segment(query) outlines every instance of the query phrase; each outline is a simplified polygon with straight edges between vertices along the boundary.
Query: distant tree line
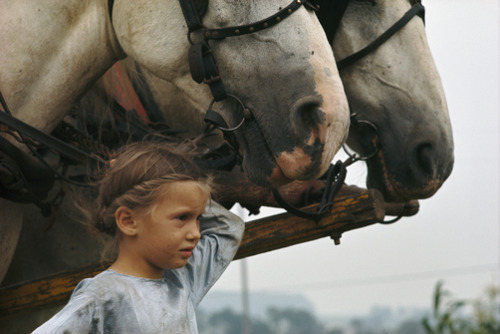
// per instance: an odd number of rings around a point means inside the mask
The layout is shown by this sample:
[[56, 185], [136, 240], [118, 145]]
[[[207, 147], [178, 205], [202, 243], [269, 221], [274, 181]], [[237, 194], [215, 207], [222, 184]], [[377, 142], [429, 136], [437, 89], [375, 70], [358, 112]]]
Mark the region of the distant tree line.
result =
[[[454, 300], [449, 291], [445, 290], [442, 282], [437, 282], [432, 299], [432, 308], [428, 315], [423, 318], [408, 319], [402, 322], [395, 327], [389, 329], [374, 325], [371, 319], [353, 318], [348, 328], [328, 328], [308, 310], [269, 308], [264, 319], [250, 318], [250, 334], [386, 334], [500, 334], [500, 287], [496, 286], [488, 287], [484, 296], [472, 301]], [[205, 312], [200, 310], [198, 314], [198, 325], [200, 334], [244, 334], [242, 315], [230, 309], [225, 309], [214, 313]], [[469, 306], [472, 311], [465, 313], [465, 306]]]
[[[317, 320], [313, 314], [308, 311], [302, 310], [269, 308], [267, 312], [267, 318], [263, 320], [252, 318], [250, 322], [250, 333], [255, 334], [300, 334], [304, 333], [313, 334], [326, 334], [322, 324]], [[243, 334], [243, 322], [242, 315], [229, 309], [226, 309], [212, 314], [201, 312], [198, 315], [198, 325], [200, 334]]]

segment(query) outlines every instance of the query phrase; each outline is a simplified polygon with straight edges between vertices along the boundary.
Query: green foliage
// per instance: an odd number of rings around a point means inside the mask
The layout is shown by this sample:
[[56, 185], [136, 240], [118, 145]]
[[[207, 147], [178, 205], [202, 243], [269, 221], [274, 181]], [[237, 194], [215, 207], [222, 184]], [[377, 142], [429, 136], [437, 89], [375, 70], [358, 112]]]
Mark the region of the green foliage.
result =
[[[454, 300], [449, 292], [443, 288], [443, 282], [439, 281], [436, 285], [433, 296], [433, 300], [432, 315], [423, 319], [422, 324], [427, 334], [460, 334], [464, 333], [475, 334], [496, 334], [500, 333], [500, 288], [491, 286], [487, 288], [486, 297], [468, 303], [461, 300]], [[466, 315], [463, 309], [467, 306], [471, 306], [473, 310], [472, 315]]]
[[473, 301], [472, 305], [475, 322], [475, 326], [471, 330], [471, 334], [481, 334], [500, 333], [500, 286], [490, 286], [486, 289], [484, 298]]

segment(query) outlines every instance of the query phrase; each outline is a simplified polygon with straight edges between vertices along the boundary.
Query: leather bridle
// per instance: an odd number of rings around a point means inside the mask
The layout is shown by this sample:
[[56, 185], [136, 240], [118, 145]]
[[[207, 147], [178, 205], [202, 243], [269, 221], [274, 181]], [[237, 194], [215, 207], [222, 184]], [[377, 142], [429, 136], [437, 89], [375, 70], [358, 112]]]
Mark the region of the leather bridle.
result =
[[[225, 133], [234, 131], [242, 126], [244, 121], [253, 117], [251, 112], [238, 97], [232, 94], [228, 93], [224, 85], [212, 51], [209, 42], [212, 40], [222, 40], [226, 38], [240, 36], [250, 34], [270, 28], [286, 19], [303, 5], [314, 10], [318, 8], [308, 0], [293, 0], [289, 5], [270, 16], [262, 20], [248, 24], [222, 28], [207, 28], [202, 22], [202, 18], [206, 10], [208, 0], [179, 0], [180, 5], [188, 28], [188, 39], [191, 45], [188, 52], [188, 59], [191, 75], [195, 82], [208, 85], [214, 98], [206, 112], [205, 117], [207, 123], [212, 124]], [[228, 98], [234, 100], [241, 108], [243, 115], [241, 120], [236, 125], [228, 126], [223, 117], [212, 108], [215, 103]], [[201, 32], [202, 40], [198, 42], [193, 41], [192, 36], [197, 30]]]
[[[206, 117], [207, 121], [214, 123], [224, 131], [234, 131], [242, 125], [245, 119], [251, 117], [251, 113], [236, 96], [226, 92], [209, 45], [209, 40], [220, 40], [225, 38], [249, 34], [266, 29], [284, 20], [303, 5], [311, 9], [318, 11], [317, 3], [322, 1], [295, 0], [289, 5], [266, 19], [250, 24], [218, 29], [208, 29], [202, 23], [201, 18], [207, 7], [208, 0], [179, 0], [188, 28], [188, 38], [191, 45], [188, 58], [192, 77], [196, 82], [208, 84], [214, 97]], [[105, 162], [95, 154], [90, 154], [22, 122], [13, 117], [0, 92], [0, 105], [4, 111], [0, 110], [0, 122], [19, 133], [24, 142], [43, 164], [48, 164], [34, 150], [24, 136], [28, 137], [51, 148], [63, 156], [68, 157], [75, 162], [95, 164], [101, 164]], [[334, 196], [343, 184], [346, 174], [346, 166], [355, 161], [363, 159], [352, 155], [345, 163], [338, 162], [330, 167], [326, 175], [326, 189], [317, 213], [308, 212], [295, 208], [287, 203], [279, 200], [279, 192], [275, 191], [278, 202], [288, 211], [302, 217], [319, 221], [329, 210]], [[383, 34], [369, 45], [363, 49], [341, 61], [338, 66], [342, 68], [351, 64], [377, 48], [404, 26], [416, 15], [424, 19], [424, 8], [419, 0], [411, 0], [412, 8], [398, 21]], [[243, 109], [244, 119], [235, 127], [228, 127], [220, 115], [215, 112], [211, 112], [213, 104], [228, 97], [234, 99]], [[336, 31], [347, 5], [348, 0], [333, 1], [327, 0], [325, 4], [335, 4], [335, 12], [319, 11], [318, 16], [331, 41]], [[203, 41], [196, 43], [192, 41], [191, 34], [198, 30], [202, 31]], [[108, 8], [111, 25], [114, 0], [108, 0]], [[59, 178], [71, 181], [48, 165]], [[325, 14], [333, 16], [334, 20], [325, 21]]]
[[[422, 4], [422, 0], [410, 0], [411, 8], [397, 21], [382, 34], [364, 48], [349, 56], [337, 62], [338, 69], [341, 70], [347, 67], [374, 51], [400, 30], [409, 22], [411, 21], [413, 17], [418, 16], [425, 22], [425, 8]], [[341, 20], [347, 8], [349, 0], [339, 0], [335, 1], [327, 0], [316, 0], [315, 2], [320, 8], [317, 14], [318, 18], [324, 29], [328, 39], [332, 45]]]
[[[343, 147], [348, 156], [347, 160], [343, 162], [338, 161], [335, 165], [331, 165], [325, 176], [326, 187], [320, 204], [316, 212], [305, 211], [295, 207], [284, 200], [277, 189], [273, 189], [273, 194], [278, 203], [289, 212], [301, 217], [314, 220], [318, 222], [330, 209], [334, 195], [339, 191], [341, 185], [344, 181], [346, 176], [346, 168], [357, 161], [372, 159], [379, 151], [379, 146], [375, 147], [374, 151], [362, 157], [348, 152], [344, 145]], [[412, 7], [395, 23], [381, 35], [364, 48], [353, 54], [337, 62], [337, 67], [339, 71], [351, 65], [374, 51], [405, 26], [413, 17], [417, 16], [421, 17], [425, 25], [425, 9], [420, 0], [410, 0]], [[328, 39], [332, 45], [341, 20], [348, 6], [349, 0], [313, 0], [314, 3], [318, 9], [317, 16], [326, 34]], [[360, 123], [369, 125], [375, 132], [378, 136], [376, 125], [366, 120], [358, 120], [355, 115], [351, 115], [352, 124]], [[401, 214], [390, 220], [379, 222], [383, 224], [391, 224], [402, 218], [406, 208], [404, 207], [401, 212]], [[334, 181], [333, 189], [329, 184]]]

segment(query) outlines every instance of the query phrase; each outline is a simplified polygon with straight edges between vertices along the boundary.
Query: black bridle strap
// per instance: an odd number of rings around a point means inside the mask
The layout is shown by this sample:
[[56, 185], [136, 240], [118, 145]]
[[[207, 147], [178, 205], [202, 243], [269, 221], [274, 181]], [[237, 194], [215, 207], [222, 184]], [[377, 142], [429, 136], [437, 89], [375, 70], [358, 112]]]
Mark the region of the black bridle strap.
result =
[[[200, 8], [200, 4], [193, 0], [179, 0], [180, 5], [188, 28], [188, 39], [191, 44], [188, 54], [188, 58], [191, 75], [194, 81], [198, 83], [204, 83], [208, 85], [211, 91], [215, 101], [221, 101], [227, 98], [228, 94], [226, 90], [214, 57], [209, 44], [209, 40], [220, 40], [228, 37], [239, 36], [256, 32], [269, 28], [281, 22], [289, 16], [303, 5], [313, 9], [318, 9], [307, 0], [294, 0], [286, 7], [280, 10], [276, 13], [263, 20], [249, 24], [225, 28], [211, 29], [204, 27], [201, 18], [206, 8]], [[204, 40], [198, 43], [194, 43], [191, 39], [191, 32], [202, 29]]]
[[404, 16], [400, 19], [386, 31], [371, 43], [367, 46], [359, 51], [337, 62], [337, 66], [339, 70], [344, 68], [352, 64], [375, 50], [384, 43], [391, 37], [408, 23], [414, 16], [418, 16], [422, 18], [425, 22], [424, 16], [425, 10], [424, 6], [419, 2], [417, 2], [406, 12]]
[[62, 155], [76, 162], [85, 164], [90, 162], [99, 164], [103, 161], [62, 141], [39, 130], [21, 121], [7, 113], [0, 110], [0, 123], [2, 123], [30, 138], [39, 143], [45, 145], [58, 152]]
[[331, 164], [325, 175], [325, 187], [322, 194], [322, 198], [320, 203], [316, 210], [316, 212], [308, 211], [298, 208], [285, 201], [276, 187], [272, 189], [273, 196], [277, 203], [281, 206], [288, 212], [302, 218], [314, 220], [317, 223], [328, 214], [333, 204], [333, 200], [335, 196], [339, 191], [343, 185], [347, 174], [346, 164], [338, 160], [335, 165]]
[[203, 28], [203, 27], [200, 16], [195, 4], [194, 0], [179, 0], [179, 3], [181, 7], [186, 23], [190, 32], [199, 29]]
[[249, 24], [225, 28], [213, 29], [204, 29], [204, 38], [211, 40], [216, 40], [223, 39], [228, 37], [239, 36], [256, 32], [269, 28], [281, 22], [288, 17], [302, 6], [309, 2], [309, 0], [294, 0], [291, 4], [265, 19]]
[[47, 146], [64, 156], [74, 161], [86, 164], [91, 162], [97, 164], [102, 163], [102, 160], [60, 140], [37, 129], [27, 124], [12, 116], [2, 94], [0, 92], [0, 103], [4, 110], [0, 110], [0, 122], [15, 130], [19, 133], [26, 136], [39, 143]]

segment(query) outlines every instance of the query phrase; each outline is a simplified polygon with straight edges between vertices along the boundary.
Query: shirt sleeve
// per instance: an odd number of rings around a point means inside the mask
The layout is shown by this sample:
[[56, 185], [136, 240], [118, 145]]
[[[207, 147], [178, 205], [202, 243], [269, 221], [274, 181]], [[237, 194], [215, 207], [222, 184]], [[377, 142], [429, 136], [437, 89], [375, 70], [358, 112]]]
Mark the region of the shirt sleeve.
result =
[[111, 298], [106, 294], [108, 290], [104, 289], [104, 299], [96, 297], [94, 293], [86, 291], [90, 280], [84, 280], [78, 284], [67, 305], [46, 322], [35, 330], [32, 334], [71, 334], [90, 333], [94, 334], [117, 333], [138, 333], [133, 330], [138, 328], [137, 320], [129, 304], [123, 302], [123, 296], [119, 296]]
[[95, 333], [92, 330], [92, 319], [95, 312], [95, 303], [91, 297], [84, 295], [77, 295], [76, 297], [74, 291], [70, 300], [66, 306], [50, 319], [34, 331], [33, 334], [82, 333]]
[[[212, 200], [207, 206], [206, 211], [201, 217], [200, 224], [201, 238], [186, 266], [176, 270], [178, 275], [181, 275], [191, 291], [191, 295], [192, 301], [195, 305], [199, 304], [204, 296], [215, 283], [231, 262], [235, 255], [242, 239], [245, 225], [242, 219], [219, 204]], [[166, 275], [171, 274], [167, 271]]]

